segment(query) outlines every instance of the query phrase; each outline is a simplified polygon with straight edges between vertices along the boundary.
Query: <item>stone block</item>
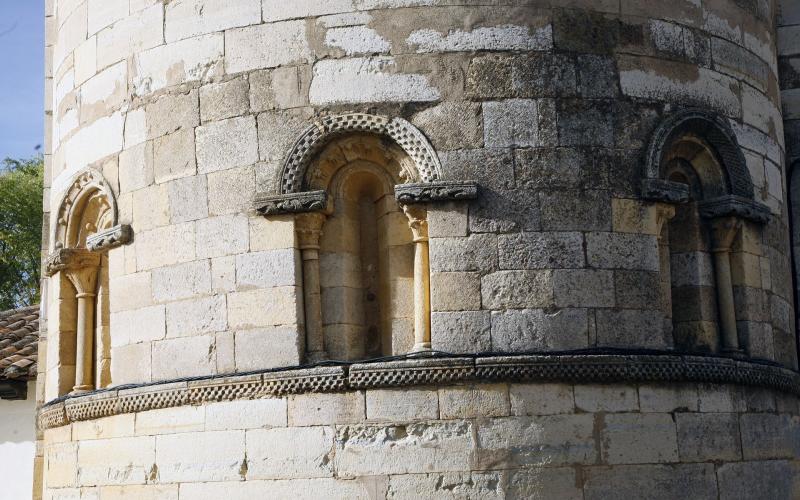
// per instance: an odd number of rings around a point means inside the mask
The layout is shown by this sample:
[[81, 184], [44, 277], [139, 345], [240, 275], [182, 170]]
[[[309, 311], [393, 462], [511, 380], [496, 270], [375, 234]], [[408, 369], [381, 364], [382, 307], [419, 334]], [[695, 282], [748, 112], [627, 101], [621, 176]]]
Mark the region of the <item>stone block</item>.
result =
[[468, 229], [468, 204], [460, 202], [449, 202], [427, 207], [428, 232], [430, 238], [449, 237], [466, 237]]
[[169, 224], [169, 209], [167, 191], [165, 186], [161, 185], [154, 185], [149, 187], [133, 192], [132, 197], [132, 207], [133, 215], [132, 224], [134, 232], [142, 231]]
[[215, 500], [223, 497], [229, 500], [250, 500], [256, 498], [292, 498], [298, 500], [316, 500], [321, 492], [332, 498], [366, 499], [369, 491], [368, 486], [359, 481], [340, 480], [332, 478], [313, 478], [311, 479], [274, 480], [250, 480], [239, 482], [195, 483], [185, 483], [181, 485], [181, 494], [194, 500]]
[[605, 462], [611, 464], [626, 464], [678, 462], [678, 455], [676, 425], [670, 414], [652, 414], [620, 413], [604, 415], [604, 420], [602, 457]]
[[539, 126], [538, 120], [539, 116], [536, 100], [514, 99], [510, 99], [501, 101], [483, 102], [484, 140], [486, 147], [492, 148], [519, 147], [535, 147], [540, 145], [538, 134]]
[[[120, 20], [97, 34], [97, 67], [105, 67], [129, 56], [159, 45], [163, 43], [163, 10], [161, 5], [152, 5]], [[59, 59], [54, 55], [55, 61]]]
[[158, 268], [152, 271], [153, 291], [153, 297], [158, 302], [168, 302], [211, 294], [211, 274], [209, 262], [205, 259], [169, 267]]
[[611, 199], [612, 219], [613, 232], [633, 233], [648, 234], [658, 236], [658, 222], [657, 207], [655, 204], [642, 202], [638, 200], [634, 200], [621, 198], [615, 198]]
[[[411, 120], [414, 125], [426, 132], [436, 150], [470, 149], [482, 147], [484, 131], [483, 127], [482, 108], [480, 104], [469, 102], [445, 102], [414, 114]], [[495, 115], [495, 120], [499, 119]]]
[[227, 308], [224, 294], [215, 296], [177, 302], [167, 303], [166, 322], [166, 328], [167, 338], [189, 336], [224, 331], [227, 326]]
[[195, 175], [197, 166], [195, 152], [195, 135], [193, 130], [187, 128], [179, 130], [155, 139], [153, 148], [154, 160], [155, 180], [159, 183]]
[[235, 350], [236, 368], [239, 372], [280, 367], [297, 366], [301, 361], [302, 339], [296, 327], [288, 326], [280, 326], [238, 331], [235, 334]]
[[155, 462], [158, 467], [158, 479], [163, 482], [237, 481], [242, 479], [242, 468], [249, 459], [245, 452], [245, 431], [232, 431], [202, 432], [190, 432], [178, 434], [157, 436]]
[[287, 21], [228, 30], [225, 33], [225, 45], [226, 49], [225, 66], [226, 73], [232, 74], [257, 69], [269, 68], [307, 62], [311, 57], [311, 51], [306, 36], [306, 26], [304, 20]]
[[699, 406], [700, 412], [746, 412], [746, 402], [740, 388], [732, 386], [712, 384], [701, 384], [698, 386]]
[[507, 384], [473, 384], [475, 385], [455, 386], [439, 389], [439, 403], [440, 419], [452, 419], [498, 417], [510, 415], [509, 393]]
[[235, 257], [230, 256], [228, 257], [220, 257], [211, 259], [211, 267], [212, 293], [222, 293], [234, 291], [236, 287], [235, 280]]
[[144, 436], [168, 434], [178, 434], [182, 433], [203, 431], [205, 424], [205, 408], [196, 406], [181, 406], [177, 407], [158, 409], [148, 411], [140, 412], [135, 415], [136, 419], [135, 430], [137, 436]]
[[[69, 165], [70, 172], [76, 172], [81, 168], [118, 152], [122, 149], [124, 120], [123, 116], [119, 111], [109, 116], [99, 119], [81, 128], [61, 146], [61, 150], [57, 154], [54, 165], [59, 165], [60, 160], [64, 165]], [[52, 187], [54, 193], [66, 188], [64, 184], [70, 180], [70, 175], [63, 175], [55, 178]], [[60, 171], [55, 167], [55, 172]]]
[[659, 273], [648, 271], [640, 271], [618, 270], [614, 272], [614, 290], [617, 307], [624, 308], [649, 309], [657, 308], [662, 299], [662, 286]]
[[104, 486], [99, 489], [99, 495], [102, 500], [129, 500], [132, 498], [139, 500], [178, 500], [179, 490], [179, 485], [175, 484], [173, 485], [139, 485], [117, 486]]
[[279, 325], [293, 325], [299, 321], [302, 322], [302, 316], [299, 312], [298, 299], [299, 290], [294, 287], [277, 287], [228, 294], [228, 316], [230, 329], [238, 329]]
[[207, 198], [207, 185], [206, 176], [193, 176], [175, 180], [167, 184], [170, 212], [170, 222], [174, 224], [207, 218], [209, 214], [209, 210]]
[[439, 154], [445, 177], [462, 180], [475, 180], [481, 187], [481, 196], [484, 196], [486, 190], [510, 190], [515, 187], [514, 178], [514, 157], [507, 148], [483, 148], [483, 149], [444, 151]]
[[542, 308], [553, 305], [553, 273], [548, 270], [540, 270], [536, 271], [500, 271], [486, 275], [481, 280], [481, 295], [484, 308], [497, 309], [536, 307]]
[[568, 467], [537, 467], [510, 471], [508, 475], [507, 484], [505, 488], [506, 498], [520, 498], [560, 500], [583, 500], [583, 493], [580, 487], [576, 470]]
[[311, 65], [302, 65], [300, 66], [279, 67], [272, 70], [255, 71], [249, 74], [250, 100], [250, 109], [255, 112], [277, 109], [286, 109], [308, 106], [308, 93], [311, 80]]
[[515, 311], [501, 311], [492, 313], [491, 326], [492, 351], [503, 352], [548, 351], [579, 349], [588, 347], [588, 326], [589, 322], [586, 309], [563, 309], [554, 311], [538, 309], [524, 309]]
[[455, 353], [473, 353], [489, 351], [491, 347], [490, 333], [491, 329], [491, 316], [489, 311], [461, 311], [457, 312], [432, 312], [431, 317], [431, 329], [432, 349]]
[[79, 482], [80, 486], [135, 484], [144, 484], [151, 475], [152, 467], [155, 462], [155, 439], [151, 437], [125, 437], [127, 438], [101, 439], [81, 442], [78, 451], [78, 461], [80, 465]]
[[334, 428], [324, 426], [315, 426], [313, 427], [261, 429], [247, 430], [246, 435], [246, 450], [248, 465], [246, 475], [248, 481], [256, 479], [281, 479], [327, 477], [333, 477], [334, 443]]
[[457, 472], [443, 473], [394, 475], [388, 478], [387, 498], [399, 500], [413, 500], [421, 498], [478, 498], [490, 500], [503, 498], [501, 489], [499, 485], [501, 473], [497, 471], [483, 472], [473, 471], [475, 472]]
[[366, 418], [370, 421], [383, 421], [396, 423], [408, 421], [425, 420], [436, 420], [439, 416], [439, 400], [438, 393], [435, 389], [421, 388], [402, 388], [400, 389], [375, 389], [366, 391]]
[[574, 390], [575, 398], [575, 405], [576, 409], [590, 413], [603, 412], [616, 412], [637, 411], [639, 408], [638, 396], [636, 387], [618, 384], [610, 385], [603, 385], [597, 384], [585, 385], [581, 384], [575, 386]]
[[256, 132], [256, 123], [253, 117], [247, 116], [210, 123], [196, 129], [197, 164], [199, 173], [206, 173], [253, 164], [258, 160], [258, 140]]
[[615, 303], [613, 272], [598, 270], [554, 270], [553, 275], [553, 286], [555, 303], [556, 307], [614, 307]]
[[430, 280], [431, 307], [432, 311], [454, 311], [477, 310], [481, 309], [480, 276], [476, 273], [455, 273], [431, 273]]
[[537, 190], [550, 189], [562, 189], [581, 190], [605, 188], [608, 184], [607, 175], [595, 152], [579, 148], [525, 148], [514, 150], [514, 165], [515, 183], [519, 187]]
[[295, 246], [295, 240], [294, 217], [290, 215], [286, 216], [272, 216], [269, 218], [250, 218], [250, 250], [254, 252], [275, 249], [290, 248]]
[[80, 124], [84, 124], [92, 122], [109, 114], [114, 110], [120, 107], [127, 97], [127, 66], [126, 62], [120, 62], [103, 70], [85, 82], [81, 87]]
[[717, 478], [719, 486], [719, 499], [724, 500], [736, 500], [744, 498], [765, 499], [792, 498], [792, 484], [793, 472], [789, 462], [782, 460], [773, 460], [771, 461], [753, 461], [723, 464], [719, 468], [717, 472]]
[[621, 498], [641, 500], [673, 500], [677, 498], [715, 498], [717, 494], [716, 479], [713, 464], [678, 464], [674, 465], [633, 465], [606, 467], [588, 467], [585, 472], [584, 500], [599, 500], [613, 498]]
[[168, 339], [154, 342], [152, 346], [152, 376], [154, 380], [166, 380], [184, 377], [203, 376], [216, 373], [216, 364], [214, 344], [214, 335]]
[[283, 427], [287, 426], [287, 403], [285, 398], [272, 398], [268, 399], [246, 400], [214, 403], [206, 406], [205, 430], [217, 430], [260, 429], [264, 428]]
[[106, 1], [98, 0], [89, 0], [87, 12], [88, 13], [87, 28], [89, 35], [93, 34], [121, 19], [127, 15], [128, 11], [128, 2], [124, 0], [110, 0]]
[[109, 304], [112, 312], [116, 312], [137, 309], [152, 305], [153, 301], [152, 296], [151, 273], [147, 272], [142, 272], [110, 278], [109, 290], [110, 296]]
[[261, 20], [261, 0], [247, 0], [231, 4], [223, 0], [185, 0], [168, 4], [165, 9], [165, 39], [167, 43], [208, 33], [254, 24], [259, 24]]
[[499, 265], [501, 269], [543, 269], [583, 267], [585, 263], [582, 234], [577, 232], [538, 232], [503, 235], [498, 236]]
[[117, 347], [132, 344], [162, 339], [165, 337], [165, 306], [156, 305], [139, 309], [112, 313], [110, 318], [112, 331], [114, 332], [111, 343], [113, 347]]
[[146, 120], [146, 138], [151, 139], [174, 132], [182, 128], [191, 129], [199, 125], [199, 99], [198, 92], [194, 90], [184, 94], [170, 94], [164, 95], [152, 101], [145, 106]]
[[113, 381], [123, 381], [126, 383], [144, 383], [152, 381], [151, 343], [143, 343], [139, 344], [127, 345], [111, 348], [111, 377]]
[[682, 462], [733, 461], [739, 460], [741, 456], [741, 444], [739, 434], [739, 416], [734, 413], [676, 413], [675, 418], [677, 429], [679, 454]]
[[[282, 111], [267, 112], [259, 114], [257, 119], [258, 127], [258, 146], [260, 158], [276, 164], [266, 166], [279, 172], [281, 168], [277, 163], [282, 163], [294, 143], [303, 131], [312, 124], [313, 114], [309, 108], [300, 108]], [[277, 190], [277, 179], [276, 184], [269, 186], [269, 190]], [[258, 168], [255, 175], [259, 176]]]
[[421, 422], [402, 425], [370, 424], [339, 426], [336, 430], [335, 454], [332, 460], [338, 477], [349, 478], [368, 475], [401, 474], [423, 471], [434, 472], [461, 471], [471, 468], [471, 451], [475, 447], [473, 439], [473, 424], [469, 421], [449, 421], [447, 422]]
[[469, 228], [472, 233], [503, 233], [521, 231], [539, 231], [541, 227], [540, 203], [538, 193], [530, 190], [521, 189], [507, 190], [496, 190], [482, 187], [480, 196], [471, 203], [469, 215]]
[[119, 156], [119, 172], [120, 192], [124, 193], [133, 191], [144, 188], [150, 185], [154, 182], [153, 145], [150, 141], [146, 143], [142, 143], [121, 152]]
[[618, 77], [615, 64], [614, 59], [609, 57], [590, 54], [586, 54], [577, 56], [577, 71], [578, 81], [577, 85], [579, 96], [586, 98], [615, 98], [619, 94], [618, 81]]
[[573, 413], [575, 408], [573, 389], [571, 385], [559, 383], [538, 383], [536, 384], [510, 384], [509, 391], [511, 414], [517, 416], [534, 416]]
[[246, 213], [251, 207], [255, 191], [255, 175], [253, 166], [246, 166], [208, 174], [208, 208], [210, 215], [222, 215], [236, 213]]
[[595, 233], [586, 233], [586, 248], [588, 264], [592, 267], [611, 269], [625, 269], [655, 271], [659, 271], [659, 262], [657, 240], [654, 236], [635, 234], [597, 232]]
[[248, 250], [249, 226], [248, 217], [236, 214], [209, 218], [197, 221], [197, 258], [210, 258], [244, 253]]
[[672, 341], [664, 330], [664, 321], [663, 312], [656, 310], [633, 310], [621, 309], [617, 310], [605, 309], [596, 311], [597, 345], [607, 347], [638, 347], [658, 349], [662, 349], [671, 345]]
[[194, 81], [207, 81], [214, 77], [222, 74], [222, 64], [224, 53], [224, 38], [222, 33], [213, 33], [154, 47], [138, 54], [136, 60], [136, 74], [132, 80], [135, 95], [143, 96], [162, 89]]
[[44, 453], [45, 462], [44, 467], [48, 486], [53, 488], [75, 486], [77, 482], [78, 466], [77, 451], [78, 443], [64, 442], [66, 443], [49, 443], [45, 446]]
[[237, 289], [242, 290], [253, 288], [266, 288], [296, 285], [301, 274], [301, 262], [297, 251], [292, 248], [269, 250], [258, 252], [252, 252], [236, 256], [236, 277]]
[[563, 146], [590, 146], [613, 147], [614, 143], [614, 129], [612, 101], [602, 100], [558, 100], [557, 103], [559, 144]]
[[656, 413], [687, 412], [695, 412], [699, 410], [698, 399], [698, 394], [696, 386], [692, 384], [655, 385], [648, 385], [646, 384], [639, 387], [639, 403], [641, 412]]
[[[263, 16], [265, 22], [271, 22], [294, 18], [313, 17], [324, 15], [351, 12], [354, 8], [353, 0], [299, 0], [288, 6], [279, 0], [262, 0]], [[359, 8], [377, 8], [377, 5], [372, 7], [362, 6]]]
[[74, 422], [72, 425], [72, 439], [75, 441], [80, 441], [100, 439], [107, 439], [125, 437], [130, 437], [134, 435], [134, 424], [136, 416], [133, 414], [121, 414], [93, 420]]
[[452, 271], [487, 271], [495, 269], [497, 265], [497, 236], [492, 234], [474, 234], [464, 238], [436, 238], [431, 240], [429, 244], [431, 271], [447, 272]]
[[744, 460], [763, 460], [783, 458], [791, 459], [795, 457], [800, 445], [800, 423], [787, 414], [753, 413], [741, 415], [739, 422], [741, 433], [741, 442]]
[[335, 393], [328, 394], [324, 393], [316, 393], [288, 396], [288, 411], [289, 425], [293, 427], [302, 427], [320, 425], [335, 425], [359, 423], [364, 421], [366, 417], [365, 394], [359, 390], [355, 392]]
[[225, 82], [207, 85], [200, 88], [200, 113], [201, 121], [204, 122], [225, 119], [239, 116], [247, 114], [249, 110], [249, 88], [247, 80], [243, 78], [238, 78]]

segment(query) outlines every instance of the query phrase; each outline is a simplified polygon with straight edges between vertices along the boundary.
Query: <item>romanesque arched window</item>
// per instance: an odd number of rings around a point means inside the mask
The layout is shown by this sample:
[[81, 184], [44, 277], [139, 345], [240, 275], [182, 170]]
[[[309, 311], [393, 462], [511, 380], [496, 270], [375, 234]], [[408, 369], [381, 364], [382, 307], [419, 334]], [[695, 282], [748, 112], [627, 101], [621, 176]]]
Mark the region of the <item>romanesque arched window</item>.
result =
[[742, 317], [746, 304], [736, 304], [736, 288], [760, 287], [760, 279], [754, 279], [750, 270], [760, 257], [759, 237], [747, 238], [746, 233], [760, 233], [760, 226], [769, 216], [768, 209], [754, 201], [752, 181], [733, 133], [725, 120], [699, 110], [686, 110], [671, 116], [658, 127], [650, 144], [643, 191], [645, 197], [663, 204], [674, 205], [660, 212], [666, 215], [659, 238], [665, 314], [671, 321], [674, 344], [677, 349], [685, 351], [741, 353], [745, 343], [740, 340], [737, 325], [737, 310]]
[[57, 306], [57, 311], [51, 311], [51, 329], [48, 338], [48, 390], [57, 395], [90, 391], [110, 384], [109, 278], [107, 250], [127, 242], [131, 237], [130, 227], [117, 225], [117, 208], [112, 190], [99, 172], [89, 169], [77, 175], [68, 188], [60, 204], [54, 221], [51, 241], [53, 250], [46, 261], [46, 273], [51, 278], [50, 293], [56, 294], [51, 303]]
[[441, 181], [439, 161], [432, 147], [421, 132], [403, 119], [361, 114], [331, 116], [309, 127], [300, 137], [287, 157], [275, 194], [259, 196], [255, 208], [263, 214], [296, 213], [295, 226], [302, 258], [303, 303], [307, 362], [328, 358], [355, 359], [430, 349], [430, 317], [429, 276], [426, 203], [452, 199], [467, 199], [476, 196], [476, 186], [470, 182], [449, 183]]

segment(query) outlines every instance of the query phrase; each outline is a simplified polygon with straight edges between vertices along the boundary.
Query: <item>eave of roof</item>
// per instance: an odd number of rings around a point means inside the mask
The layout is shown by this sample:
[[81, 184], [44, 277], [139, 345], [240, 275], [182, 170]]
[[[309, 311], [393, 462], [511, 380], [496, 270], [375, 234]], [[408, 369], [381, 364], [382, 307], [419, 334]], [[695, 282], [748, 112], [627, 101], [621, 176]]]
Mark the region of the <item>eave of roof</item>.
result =
[[38, 351], [39, 329], [39, 305], [0, 312], [0, 380], [32, 380], [36, 378]]

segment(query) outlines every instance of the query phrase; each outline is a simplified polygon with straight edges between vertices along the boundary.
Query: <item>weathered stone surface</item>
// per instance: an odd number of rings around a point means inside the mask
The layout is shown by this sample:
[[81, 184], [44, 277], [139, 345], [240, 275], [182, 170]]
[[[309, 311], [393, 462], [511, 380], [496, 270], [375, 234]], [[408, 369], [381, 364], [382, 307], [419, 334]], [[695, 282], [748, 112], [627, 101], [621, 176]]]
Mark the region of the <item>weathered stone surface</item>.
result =
[[492, 350], [502, 352], [544, 351], [578, 349], [588, 347], [588, 317], [585, 309], [564, 309], [552, 311], [539, 309], [523, 309], [515, 311], [500, 311], [492, 313]]
[[145, 484], [151, 473], [151, 468], [156, 458], [155, 437], [128, 437], [126, 438], [104, 439], [81, 442], [78, 451], [78, 460], [79, 468], [78, 483], [82, 486], [131, 484]]
[[534, 147], [539, 145], [538, 132], [539, 127], [537, 102], [533, 100], [510, 99], [502, 101], [483, 103], [484, 139], [486, 147], [494, 148], [513, 147]]
[[289, 425], [293, 427], [301, 427], [319, 425], [335, 425], [361, 423], [366, 417], [365, 396], [363, 392], [350, 392], [342, 394], [305, 394], [290, 396], [288, 400], [288, 407]]
[[[221, 215], [247, 212], [251, 206], [255, 191], [255, 182], [254, 167], [246, 166], [208, 174], [208, 211], [210, 215]], [[202, 192], [198, 192], [197, 197], [202, 196]]]
[[611, 307], [615, 305], [613, 273], [609, 271], [595, 270], [554, 270], [553, 275], [554, 298], [556, 307]]
[[287, 425], [287, 404], [285, 399], [259, 399], [250, 401], [246, 400], [214, 403], [205, 407], [205, 429], [210, 431], [219, 430], [254, 429], [276, 427], [283, 427]]
[[431, 271], [439, 271], [443, 272], [454, 271], [487, 271], [495, 268], [497, 260], [497, 236], [489, 234], [475, 234], [465, 238], [436, 238], [429, 242]]
[[157, 302], [168, 302], [176, 300], [191, 298], [211, 293], [211, 277], [209, 261], [201, 260], [170, 267], [163, 267], [152, 271], [153, 297]]
[[136, 415], [135, 431], [137, 436], [159, 435], [166, 434], [175, 434], [187, 432], [196, 432], [203, 431], [205, 424], [205, 408], [201, 407], [187, 406], [182, 407], [166, 408], [153, 410], [142, 412]]
[[242, 28], [227, 30], [225, 34], [225, 44], [226, 48], [225, 67], [226, 73], [230, 74], [255, 69], [269, 68], [296, 63], [306, 62], [311, 54], [305, 34], [305, 22], [298, 20], [294, 20], [265, 25], [264, 24]]
[[546, 307], [553, 304], [553, 294], [552, 271], [542, 270], [544, 271], [500, 271], [484, 276], [481, 281], [481, 287], [482, 303], [485, 308], [502, 310], [507, 308]]
[[183, 128], [190, 129], [199, 125], [199, 97], [197, 91], [191, 91], [187, 93], [173, 95], [167, 94], [151, 102], [145, 106], [146, 120], [146, 138], [151, 139], [165, 135]]
[[[271, 327], [267, 326], [262, 328], [238, 331], [235, 333], [236, 367], [239, 372], [254, 370], [279, 367], [295, 366], [300, 364], [301, 347], [296, 327], [287, 327], [283, 326]], [[233, 322], [239, 316], [229, 317], [229, 322], [233, 328]], [[228, 314], [238, 314], [242, 313], [238, 308]], [[249, 318], [249, 321], [258, 321], [260, 318]], [[266, 309], [263, 303], [259, 306]]]
[[210, 123], [196, 129], [197, 155], [198, 173], [206, 173], [254, 164], [258, 159], [258, 143], [255, 118], [247, 116]]
[[583, 500], [583, 493], [580, 488], [575, 469], [564, 467], [537, 467], [510, 471], [508, 475], [508, 482], [505, 490], [506, 498], [545, 498], [555, 500]]
[[248, 249], [249, 225], [246, 215], [226, 215], [217, 217], [202, 219], [197, 222], [197, 258], [216, 257], [243, 253]]
[[[247, 479], [277, 479], [333, 477], [334, 443], [335, 434], [333, 427], [321, 426], [293, 428], [253, 429], [246, 432], [247, 469], [246, 474]], [[303, 442], [302, 446], [296, 445]]]
[[612, 269], [628, 269], [654, 271], [658, 271], [658, 254], [657, 239], [653, 236], [634, 234], [597, 232], [599, 233], [586, 233], [586, 248], [588, 264], [593, 267]]
[[245, 431], [216, 431], [214, 432], [193, 432], [156, 437], [156, 463], [160, 480], [166, 482], [225, 481], [241, 480], [241, 468], [245, 459]]
[[460, 311], [456, 312], [432, 312], [431, 317], [431, 331], [432, 349], [455, 353], [473, 353], [491, 350], [491, 342], [490, 336], [491, 328], [491, 315], [489, 311]]
[[585, 477], [584, 496], [585, 500], [598, 500], [623, 496], [627, 498], [641, 500], [671, 500], [677, 498], [713, 498], [718, 494], [713, 464], [686, 464], [684, 465], [633, 465], [608, 467], [604, 466], [587, 468]]
[[113, 347], [161, 339], [165, 338], [165, 306], [152, 306], [134, 310], [111, 313], [111, 327], [116, 331], [111, 341]]
[[199, 95], [200, 99], [200, 117], [203, 122], [230, 118], [246, 114], [249, 109], [249, 89], [248, 82], [242, 78], [238, 78], [230, 81], [201, 87]]
[[152, 350], [152, 377], [157, 380], [164, 380], [212, 374], [216, 372], [216, 363], [213, 336], [196, 336], [163, 340], [153, 343]]
[[431, 296], [431, 305], [432, 311], [469, 311], [481, 309], [480, 276], [476, 273], [455, 273], [432, 273], [430, 278]]
[[213, 32], [241, 26], [261, 23], [261, 0], [248, 0], [232, 5], [222, 0], [184, 0], [168, 4], [165, 10], [165, 38], [168, 43], [173, 41]]
[[553, 383], [543, 383], [539, 384], [511, 384], [509, 392], [512, 414], [518, 416], [534, 416], [569, 413], [573, 413], [575, 407], [573, 387], [567, 384]]
[[678, 448], [675, 423], [669, 414], [649, 414], [622, 413], [605, 415], [604, 420], [603, 438], [604, 446], [602, 452], [604, 461], [610, 464], [625, 464], [671, 462], [678, 462]]
[[680, 459], [684, 462], [725, 461], [735, 461], [741, 457], [741, 445], [739, 435], [739, 428], [738, 415], [730, 413], [710, 413], [706, 414], [678, 413], [675, 415], [678, 435], [678, 444]]
[[439, 390], [439, 409], [441, 418], [446, 419], [495, 417], [506, 416], [510, 413], [510, 404], [507, 384], [477, 384], [448, 388]]
[[730, 463], [721, 465], [717, 473], [719, 488], [719, 499], [732, 500], [742, 498], [792, 498], [792, 472], [789, 462], [781, 460]]
[[223, 331], [227, 328], [227, 310], [225, 296], [214, 296], [171, 303], [167, 305], [166, 320], [166, 327], [167, 337], [179, 337]]
[[542, 269], [583, 267], [585, 263], [582, 234], [577, 232], [542, 232], [538, 233], [524, 233], [498, 236], [499, 265], [501, 269]]
[[745, 460], [773, 459], [778, 458], [791, 458], [795, 456], [800, 446], [798, 439], [800, 435], [800, 424], [788, 415], [780, 415], [763, 413], [743, 414], [740, 419], [741, 438], [743, 455]]
[[296, 108], [308, 105], [308, 94], [311, 78], [311, 66], [307, 65], [300, 66], [280, 67], [272, 70], [256, 71], [249, 74], [250, 109], [254, 112], [276, 109]]
[[666, 336], [664, 330], [664, 320], [662, 311], [644, 310], [605, 309], [596, 311], [597, 344], [602, 346], [615, 347], [646, 347], [658, 349], [666, 347], [672, 343], [672, 339]]
[[420, 420], [431, 420], [439, 417], [439, 398], [438, 393], [435, 389], [419, 388], [404, 388], [400, 389], [378, 389], [366, 391], [366, 416], [369, 421], [377, 421], [398, 422]]
[[236, 256], [236, 280], [238, 289], [243, 290], [251, 288], [264, 288], [286, 286], [293, 286], [297, 281], [296, 276], [300, 276], [300, 262], [297, 250], [289, 248], [263, 251], [264, 252], [252, 252]]
[[174, 224], [206, 218], [209, 214], [208, 202], [206, 194], [207, 190], [207, 182], [205, 176], [193, 176], [175, 180], [167, 185], [170, 211], [170, 222]]
[[581, 384], [575, 386], [574, 390], [575, 398], [575, 406], [577, 410], [588, 412], [618, 412], [635, 411], [639, 409], [638, 395], [635, 387], [623, 385], [589, 385]]
[[417, 113], [411, 119], [412, 123], [427, 133], [434, 147], [438, 150], [445, 150], [479, 148], [483, 146], [483, 140], [484, 130], [481, 105], [475, 103], [445, 102]]
[[641, 385], [639, 388], [639, 404], [642, 412], [662, 413], [666, 413], [678, 411], [698, 411], [698, 394], [696, 386], [692, 384], [676, 384], [667, 386], [666, 385]]

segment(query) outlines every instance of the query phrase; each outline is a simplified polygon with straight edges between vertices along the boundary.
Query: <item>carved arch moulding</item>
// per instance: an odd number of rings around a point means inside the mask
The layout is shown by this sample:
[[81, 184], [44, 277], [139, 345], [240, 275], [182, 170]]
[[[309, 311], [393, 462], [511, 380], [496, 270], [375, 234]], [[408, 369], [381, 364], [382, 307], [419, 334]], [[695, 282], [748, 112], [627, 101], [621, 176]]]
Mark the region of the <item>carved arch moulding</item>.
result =
[[309, 126], [294, 143], [283, 164], [276, 189], [277, 193], [265, 193], [257, 196], [254, 205], [255, 210], [264, 215], [321, 211], [327, 207], [328, 199], [326, 190], [313, 188], [309, 183], [310, 170], [318, 154], [333, 141], [355, 135], [364, 135], [376, 137], [396, 147], [407, 160], [402, 162], [400, 175], [406, 182], [396, 186], [397, 200], [406, 204], [439, 201], [472, 199], [477, 196], [477, 184], [472, 181], [448, 181], [442, 179], [441, 164], [434, 148], [423, 132], [403, 118], [359, 113], [327, 116]]

